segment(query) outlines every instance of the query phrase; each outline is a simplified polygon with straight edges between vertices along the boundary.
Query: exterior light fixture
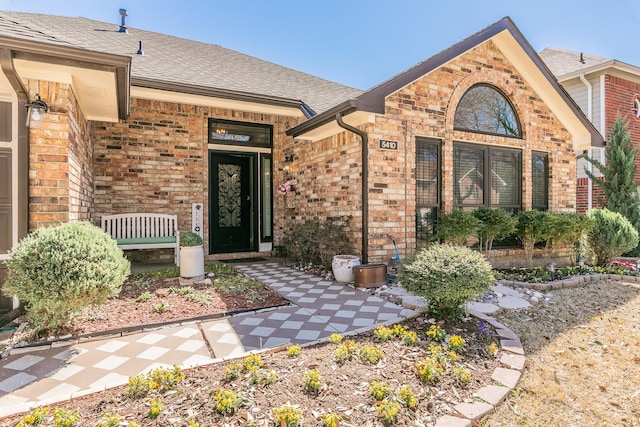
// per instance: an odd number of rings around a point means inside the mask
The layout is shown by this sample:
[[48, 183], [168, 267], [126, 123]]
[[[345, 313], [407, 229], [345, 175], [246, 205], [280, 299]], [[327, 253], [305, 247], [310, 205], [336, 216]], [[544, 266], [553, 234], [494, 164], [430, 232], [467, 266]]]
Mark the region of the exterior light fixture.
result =
[[36, 121], [41, 120], [41, 115], [49, 110], [49, 108], [46, 102], [42, 101], [40, 95], [36, 93], [34, 101], [33, 100], [24, 106], [27, 108], [27, 113], [26, 126], [29, 126], [31, 120]]
[[584, 256], [580, 255], [579, 256], [577, 260], [580, 272], [582, 273], [587, 259]]
[[547, 265], [547, 269], [550, 275], [552, 280], [555, 280], [556, 266], [557, 264], [554, 262], [549, 262]]

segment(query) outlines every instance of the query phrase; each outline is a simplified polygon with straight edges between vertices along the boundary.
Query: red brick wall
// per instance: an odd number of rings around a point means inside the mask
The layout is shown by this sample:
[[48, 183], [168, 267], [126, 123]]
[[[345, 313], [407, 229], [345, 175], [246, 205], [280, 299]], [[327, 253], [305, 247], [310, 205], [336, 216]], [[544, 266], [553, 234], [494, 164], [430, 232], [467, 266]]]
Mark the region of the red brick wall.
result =
[[[640, 147], [640, 119], [635, 116], [633, 109], [634, 101], [636, 97], [640, 97], [640, 83], [635, 82], [611, 75], [605, 75], [605, 138], [609, 140], [611, 131], [618, 117], [622, 118], [626, 121], [630, 135], [631, 140], [634, 146]], [[583, 213], [587, 211], [588, 207], [588, 178], [578, 179], [577, 198], [577, 204], [578, 212]], [[603, 192], [597, 185], [593, 185], [593, 208], [603, 207], [598, 203], [598, 197], [604, 198]], [[635, 177], [635, 182], [640, 183], [640, 158], [636, 158], [636, 165], [638, 172]]]
[[[605, 137], [608, 141], [610, 137], [610, 132], [617, 118], [621, 116], [627, 123], [632, 143], [636, 146], [640, 146], [640, 119], [635, 117], [633, 109], [634, 101], [636, 97], [640, 97], [640, 83], [634, 82], [610, 75], [605, 75], [605, 125], [606, 133]], [[636, 166], [640, 172], [640, 158], [636, 158]], [[636, 182], [640, 182], [640, 174], [636, 174]]]
[[[588, 178], [578, 178], [577, 193], [577, 212], [583, 214], [588, 211]], [[602, 208], [603, 206], [598, 201], [600, 197], [606, 204], [606, 198], [601, 188], [597, 185], [593, 185], [592, 190], [593, 197], [592, 202], [592, 208]]]
[[69, 175], [69, 221], [78, 220], [90, 221], [93, 212], [94, 194], [93, 144], [90, 139], [89, 126], [81, 110], [74, 93], [72, 92], [68, 103], [69, 147], [68, 171]]

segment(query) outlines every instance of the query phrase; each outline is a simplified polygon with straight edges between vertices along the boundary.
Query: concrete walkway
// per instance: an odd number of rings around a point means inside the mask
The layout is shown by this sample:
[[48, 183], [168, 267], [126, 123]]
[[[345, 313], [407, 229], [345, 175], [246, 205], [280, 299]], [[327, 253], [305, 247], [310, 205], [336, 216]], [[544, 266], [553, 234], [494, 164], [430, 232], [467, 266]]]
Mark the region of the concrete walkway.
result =
[[305, 344], [321, 340], [334, 333], [347, 334], [368, 330], [380, 324], [399, 322], [414, 314], [413, 310], [404, 308], [359, 290], [284, 266], [276, 261], [235, 265], [238, 270], [269, 286], [291, 302], [290, 306], [192, 324], [184, 323], [151, 331], [74, 344], [58, 343], [38, 351], [31, 350], [22, 354], [14, 349], [9, 357], [0, 361], [0, 418], [29, 410], [35, 406], [49, 405], [125, 384], [128, 378], [153, 369], [177, 365], [183, 368], [213, 364], [225, 359], [241, 357], [251, 351], [271, 348], [290, 343]]

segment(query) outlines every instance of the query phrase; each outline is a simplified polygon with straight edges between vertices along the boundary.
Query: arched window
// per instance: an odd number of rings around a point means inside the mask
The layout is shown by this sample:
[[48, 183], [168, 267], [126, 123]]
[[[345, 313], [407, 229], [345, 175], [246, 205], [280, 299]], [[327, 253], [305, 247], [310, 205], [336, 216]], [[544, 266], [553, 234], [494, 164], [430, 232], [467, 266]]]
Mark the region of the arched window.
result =
[[463, 95], [457, 107], [454, 120], [454, 129], [458, 130], [476, 132], [495, 135], [501, 135], [510, 137], [521, 138], [522, 134], [519, 120], [511, 103], [499, 90], [494, 87], [484, 84], [480, 84], [472, 87]]

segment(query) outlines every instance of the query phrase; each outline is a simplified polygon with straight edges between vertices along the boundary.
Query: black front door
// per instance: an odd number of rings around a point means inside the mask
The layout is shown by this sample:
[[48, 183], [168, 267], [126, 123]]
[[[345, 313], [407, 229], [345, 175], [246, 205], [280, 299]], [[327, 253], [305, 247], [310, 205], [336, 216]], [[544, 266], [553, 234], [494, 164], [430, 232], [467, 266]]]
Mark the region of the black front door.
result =
[[209, 151], [209, 177], [210, 199], [209, 231], [210, 253], [224, 253], [250, 251], [255, 250], [254, 228], [252, 210], [252, 203], [253, 199], [251, 181], [254, 156], [250, 154], [234, 154]]

